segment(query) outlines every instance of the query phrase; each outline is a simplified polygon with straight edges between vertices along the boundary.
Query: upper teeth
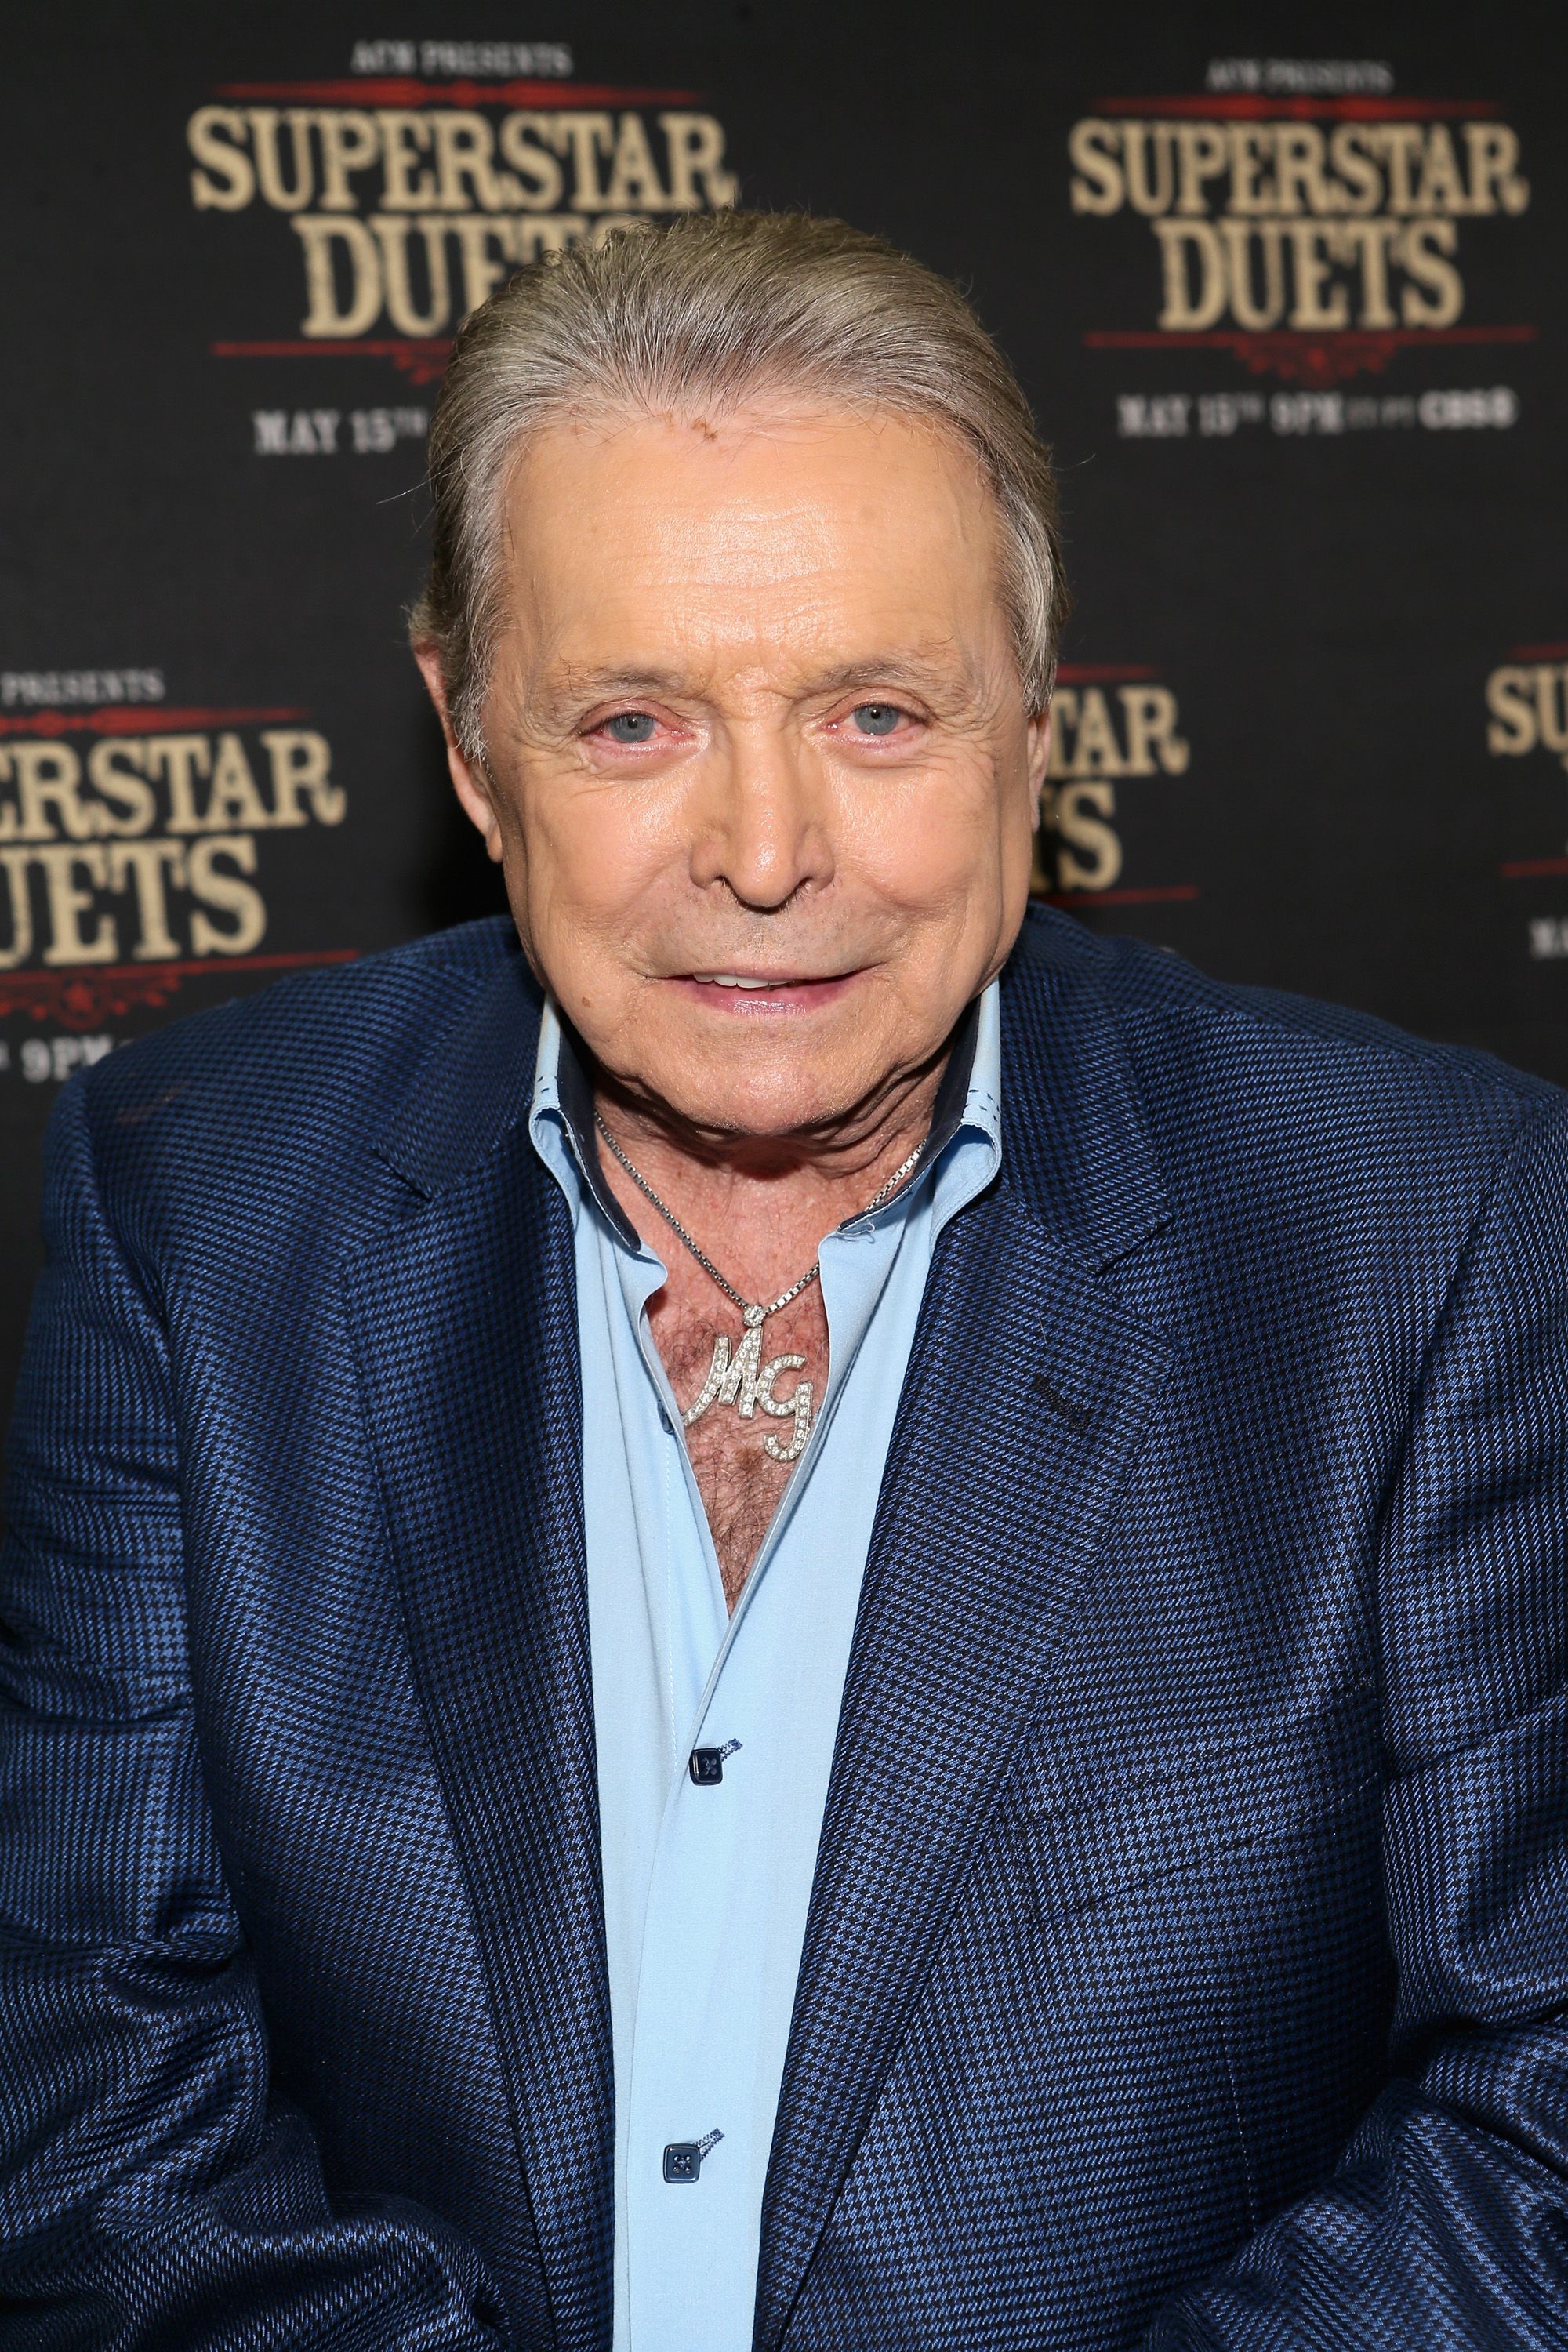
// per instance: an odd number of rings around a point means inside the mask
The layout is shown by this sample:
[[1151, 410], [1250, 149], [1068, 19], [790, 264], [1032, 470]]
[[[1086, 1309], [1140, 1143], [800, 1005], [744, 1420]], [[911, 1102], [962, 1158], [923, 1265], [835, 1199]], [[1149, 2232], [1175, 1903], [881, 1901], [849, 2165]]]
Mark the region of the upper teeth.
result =
[[767, 988], [771, 983], [760, 979], [747, 979], [726, 973], [714, 973], [704, 977], [712, 983], [724, 987], [760, 990]]

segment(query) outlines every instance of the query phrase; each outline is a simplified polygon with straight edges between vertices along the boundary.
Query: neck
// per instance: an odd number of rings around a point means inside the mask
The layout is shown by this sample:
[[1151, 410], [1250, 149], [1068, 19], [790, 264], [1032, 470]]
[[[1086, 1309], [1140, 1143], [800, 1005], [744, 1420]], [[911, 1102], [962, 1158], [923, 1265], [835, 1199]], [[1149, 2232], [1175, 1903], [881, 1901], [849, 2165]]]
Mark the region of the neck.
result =
[[[829, 1129], [762, 1138], [687, 1121], [648, 1097], [592, 1072], [595, 1111], [645, 1181], [729, 1276], [752, 1297], [771, 1295], [795, 1279], [814, 1259], [823, 1236], [864, 1210], [926, 1139], [953, 1043], [950, 1037], [928, 1064], [889, 1083], [877, 1098]], [[605, 1178], [641, 1235], [668, 1259], [670, 1226], [609, 1151], [600, 1149]]]

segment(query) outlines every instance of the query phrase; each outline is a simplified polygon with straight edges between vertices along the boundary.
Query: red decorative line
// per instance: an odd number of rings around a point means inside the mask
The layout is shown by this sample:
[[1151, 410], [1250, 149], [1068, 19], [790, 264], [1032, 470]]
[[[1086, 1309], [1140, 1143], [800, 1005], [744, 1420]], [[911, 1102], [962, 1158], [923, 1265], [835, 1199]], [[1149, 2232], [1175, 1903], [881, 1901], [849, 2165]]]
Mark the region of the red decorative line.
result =
[[1510, 659], [1518, 662], [1550, 661], [1568, 659], [1568, 641], [1552, 644], [1519, 646], [1510, 648]]
[[212, 356], [227, 357], [292, 358], [313, 356], [388, 358], [416, 384], [435, 382], [442, 374], [452, 346], [449, 339], [416, 339], [384, 340], [345, 339], [342, 340], [218, 341], [209, 346]]
[[1254, 374], [1268, 373], [1321, 387], [1363, 371], [1376, 373], [1387, 367], [1399, 350], [1431, 345], [1477, 345], [1527, 342], [1535, 340], [1538, 331], [1533, 325], [1477, 326], [1441, 329], [1352, 330], [1252, 331], [1237, 330], [1193, 331], [1086, 331], [1082, 339], [1087, 348], [1110, 350], [1216, 349], [1231, 351]]
[[1058, 683], [1070, 685], [1122, 682], [1152, 679], [1159, 674], [1155, 668], [1145, 665], [1080, 663], [1065, 663], [1058, 666], [1057, 676]]
[[355, 961], [360, 950], [351, 949], [114, 966], [93, 970], [79, 967], [52, 971], [31, 971], [0, 974], [0, 1017], [23, 1013], [37, 1020], [58, 1020], [67, 1028], [79, 1031], [137, 1009], [162, 1006], [193, 977], [220, 978], [237, 971], [279, 971]]
[[1504, 862], [1499, 866], [1500, 878], [1513, 880], [1568, 875], [1568, 856]]
[[45, 709], [25, 717], [0, 718], [0, 735], [56, 737], [65, 733], [81, 731], [102, 735], [132, 735], [182, 728], [293, 722], [307, 719], [310, 712], [301, 709], [169, 707], [154, 704], [109, 706], [80, 712]]
[[1520, 342], [1536, 340], [1538, 330], [1534, 325], [1477, 326], [1425, 330], [1330, 330], [1318, 333], [1301, 330], [1280, 330], [1263, 334], [1239, 331], [1085, 331], [1083, 342], [1090, 348], [1237, 348], [1261, 342], [1290, 341], [1301, 344], [1372, 343], [1412, 347], [1434, 343]]
[[1066, 907], [1084, 907], [1093, 905], [1127, 905], [1193, 901], [1200, 896], [1197, 885], [1130, 887], [1094, 890], [1058, 891], [1045, 894], [1047, 903]]
[[1102, 99], [1095, 102], [1095, 111], [1110, 115], [1138, 115], [1252, 120], [1276, 118], [1294, 120], [1323, 119], [1367, 121], [1498, 118], [1499, 110], [1496, 101], [1381, 98], [1351, 94], [1329, 97], [1230, 93], [1148, 98]]
[[367, 78], [219, 85], [215, 93], [222, 99], [256, 101], [302, 100], [310, 103], [406, 108], [433, 102], [468, 108], [486, 105], [540, 110], [557, 110], [585, 106], [682, 105], [697, 101], [702, 93], [689, 89], [574, 83], [546, 79], [514, 79], [494, 83], [465, 79], [431, 82], [413, 78]]

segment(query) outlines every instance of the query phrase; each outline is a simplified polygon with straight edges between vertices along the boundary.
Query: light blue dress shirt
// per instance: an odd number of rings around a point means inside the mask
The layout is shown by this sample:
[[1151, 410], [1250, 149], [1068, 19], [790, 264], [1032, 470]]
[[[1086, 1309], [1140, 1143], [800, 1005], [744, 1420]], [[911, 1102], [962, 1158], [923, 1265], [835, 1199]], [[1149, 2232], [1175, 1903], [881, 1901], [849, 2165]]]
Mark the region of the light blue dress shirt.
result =
[[[882, 1471], [934, 1243], [944, 1223], [990, 1182], [1000, 1164], [1000, 1018], [995, 983], [979, 999], [965, 1098], [936, 1119], [952, 1133], [893, 1202], [828, 1234], [819, 1252], [831, 1364], [816, 1420], [731, 1617], [674, 1398], [645, 1313], [668, 1268], [619, 1212], [599, 1170], [581, 1069], [552, 1007], [540, 1037], [529, 1131], [573, 1209], [583, 1396], [586, 1556], [616, 2095], [615, 2352], [751, 2352], [761, 2208], [847, 1665]], [[717, 2135], [684, 2184], [665, 2179], [665, 2149]], [[719, 1783], [697, 1786], [687, 1768], [694, 1748], [728, 1748]], [[740, 1328], [738, 1316], [716, 1292], [714, 1328]]]

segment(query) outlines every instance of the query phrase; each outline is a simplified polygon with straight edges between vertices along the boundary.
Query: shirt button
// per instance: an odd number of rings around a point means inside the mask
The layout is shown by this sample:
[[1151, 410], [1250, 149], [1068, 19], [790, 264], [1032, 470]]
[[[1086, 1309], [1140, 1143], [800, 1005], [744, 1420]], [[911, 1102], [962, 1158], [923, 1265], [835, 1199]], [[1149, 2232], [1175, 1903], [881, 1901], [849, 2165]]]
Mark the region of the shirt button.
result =
[[663, 2178], [666, 2182], [674, 2185], [689, 2185], [699, 2179], [702, 2160], [724, 2137], [723, 2131], [714, 2128], [697, 2143], [670, 2143], [663, 2150]]
[[695, 1748], [689, 1757], [689, 1774], [693, 1783], [700, 1786], [714, 1785], [722, 1781], [724, 1763], [730, 1756], [740, 1750], [742, 1742], [732, 1738], [720, 1748], [705, 1747]]

